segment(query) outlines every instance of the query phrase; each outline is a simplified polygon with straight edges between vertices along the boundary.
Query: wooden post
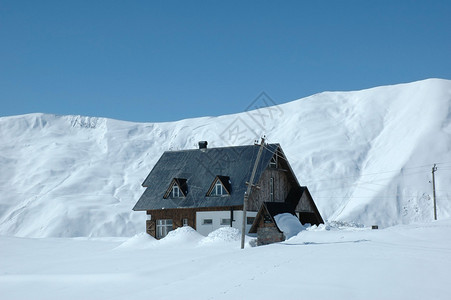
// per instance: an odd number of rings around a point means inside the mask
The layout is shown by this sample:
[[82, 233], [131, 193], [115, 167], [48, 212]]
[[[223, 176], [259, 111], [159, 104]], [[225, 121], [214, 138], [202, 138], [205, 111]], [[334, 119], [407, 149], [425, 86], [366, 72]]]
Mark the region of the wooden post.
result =
[[247, 204], [253, 185], [254, 178], [264, 145], [265, 139], [266, 138], [262, 136], [260, 146], [254, 165], [250, 180], [248, 184], [247, 191], [245, 192], [243, 206], [243, 213], [242, 226], [241, 245], [241, 249], [244, 249], [245, 238], [246, 220], [247, 222], [246, 216]]
[[432, 175], [433, 191], [433, 195], [434, 211], [434, 220], [437, 220], [436, 202], [435, 183], [435, 174], [434, 174], [437, 169], [436, 164], [434, 164], [434, 166], [432, 168]]

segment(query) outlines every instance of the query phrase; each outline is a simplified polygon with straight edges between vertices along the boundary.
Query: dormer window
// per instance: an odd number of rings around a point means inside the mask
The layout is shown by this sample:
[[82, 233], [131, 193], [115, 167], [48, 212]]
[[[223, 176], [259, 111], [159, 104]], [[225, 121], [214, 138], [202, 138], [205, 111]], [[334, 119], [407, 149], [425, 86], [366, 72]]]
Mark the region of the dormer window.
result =
[[207, 193], [207, 196], [216, 197], [226, 196], [230, 195], [231, 186], [229, 177], [225, 176], [219, 176], [218, 174], [209, 189]]
[[210, 196], [219, 196], [226, 195], [226, 194], [225, 190], [223, 186], [219, 180], [217, 180], [213, 189], [210, 194]]
[[187, 188], [186, 179], [178, 178], [174, 178], [171, 182], [169, 187], [166, 192], [163, 198], [168, 199], [166, 198], [170, 198], [173, 199], [186, 197], [187, 192], [188, 192]]

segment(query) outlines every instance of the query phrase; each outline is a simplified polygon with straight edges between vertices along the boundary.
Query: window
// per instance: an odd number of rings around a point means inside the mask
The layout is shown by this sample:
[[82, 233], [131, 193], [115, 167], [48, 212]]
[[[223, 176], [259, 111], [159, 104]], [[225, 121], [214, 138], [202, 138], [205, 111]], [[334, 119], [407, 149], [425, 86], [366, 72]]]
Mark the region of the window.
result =
[[160, 219], [156, 221], [156, 238], [161, 238], [165, 237], [168, 233], [168, 232], [172, 230], [172, 219]]
[[268, 224], [273, 223], [272, 218], [270, 215], [265, 213], [263, 217], [265, 225], [266, 224]]
[[188, 193], [186, 179], [180, 178], [174, 178], [171, 182], [164, 196], [163, 197], [164, 199], [171, 198], [175, 199], [176, 198], [181, 198], [186, 197], [187, 191]]
[[227, 219], [221, 219], [220, 221], [220, 225], [226, 225], [230, 226], [231, 224], [231, 219], [229, 218], [225, 218]]
[[218, 180], [216, 180], [216, 182], [211, 192], [210, 191], [210, 196], [220, 196], [227, 195], [227, 193], [224, 188], [220, 181]]
[[254, 223], [255, 219], [255, 217], [247, 217], [247, 225], [252, 225]]
[[217, 197], [226, 196], [230, 195], [231, 191], [231, 182], [229, 177], [227, 176], [217, 175], [210, 186], [207, 192], [206, 196], [208, 197], [212, 196], [213, 197]]
[[203, 220], [202, 224], [205, 225], [212, 225], [213, 221], [212, 223], [212, 219], [203, 219]]
[[179, 198], [180, 196], [180, 190], [179, 188], [175, 183], [172, 188], [172, 198]]
[[270, 163], [271, 164], [269, 164], [271, 168], [277, 168], [277, 153], [271, 158]]
[[190, 226], [188, 224], [188, 220], [189, 219], [185, 218], [183, 220], [182, 218], [182, 223], [184, 227], [186, 226]]
[[274, 179], [272, 176], [270, 179], [270, 201], [273, 202], [274, 200]]

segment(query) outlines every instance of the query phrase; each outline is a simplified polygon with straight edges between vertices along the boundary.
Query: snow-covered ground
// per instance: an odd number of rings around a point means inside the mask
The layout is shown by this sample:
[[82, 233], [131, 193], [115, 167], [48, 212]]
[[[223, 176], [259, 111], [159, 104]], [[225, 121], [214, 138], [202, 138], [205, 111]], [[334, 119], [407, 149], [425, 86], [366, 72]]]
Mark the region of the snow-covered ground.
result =
[[154, 299], [298, 299], [308, 298], [325, 299], [449, 299], [451, 288], [449, 284], [449, 271], [451, 267], [451, 218], [441, 221], [392, 227], [378, 230], [363, 228], [327, 226], [302, 231], [296, 236], [282, 243], [265, 246], [240, 248], [239, 233], [232, 228], [225, 228], [209, 237], [203, 237], [190, 228], [182, 228], [173, 232], [159, 242], [145, 234], [139, 234], [131, 238], [34, 238], [0, 237], [0, 299]]

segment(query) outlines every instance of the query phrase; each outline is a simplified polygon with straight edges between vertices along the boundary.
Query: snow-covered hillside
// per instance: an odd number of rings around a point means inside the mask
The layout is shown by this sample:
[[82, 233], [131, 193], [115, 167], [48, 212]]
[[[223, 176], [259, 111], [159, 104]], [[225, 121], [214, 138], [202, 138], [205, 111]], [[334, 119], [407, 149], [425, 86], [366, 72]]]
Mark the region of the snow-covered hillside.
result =
[[250, 108], [259, 108], [234, 115], [190, 119], [167, 123], [133, 123], [102, 118], [35, 114], [0, 118], [0, 235], [39, 237], [106, 236], [131, 236], [144, 230], [144, 213], [132, 212], [132, 207], [144, 190], [140, 185], [162, 153], [169, 149], [196, 149], [198, 140], [208, 140], [209, 147], [250, 144], [262, 134], [266, 134], [268, 142], [280, 143], [301, 183], [308, 186], [324, 219], [383, 226], [433, 220], [431, 168], [437, 162], [436, 178], [438, 219], [451, 216], [451, 80], [430, 79], [413, 83], [388, 86], [353, 92], [326, 92], [278, 106], [260, 108], [271, 103], [267, 98], [259, 98]]

